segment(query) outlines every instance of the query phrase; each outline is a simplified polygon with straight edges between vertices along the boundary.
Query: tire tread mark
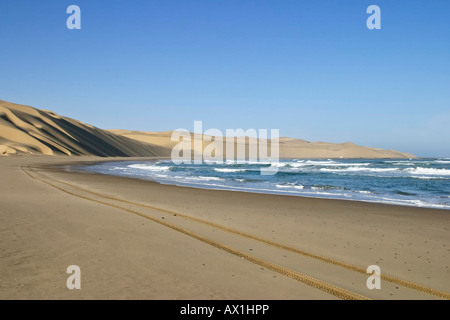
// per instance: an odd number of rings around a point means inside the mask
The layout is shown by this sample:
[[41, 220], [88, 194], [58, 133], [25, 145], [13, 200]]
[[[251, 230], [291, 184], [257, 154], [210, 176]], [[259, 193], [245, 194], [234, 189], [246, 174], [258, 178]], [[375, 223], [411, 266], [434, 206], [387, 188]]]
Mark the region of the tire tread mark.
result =
[[[111, 200], [155, 210], [169, 214], [174, 215], [193, 221], [220, 229], [229, 232], [266, 244], [279, 248], [314, 259], [320, 261], [362, 274], [367, 274], [366, 269], [340, 261], [325, 257], [309, 252], [282, 244], [228, 227], [219, 224], [173, 211], [144, 204], [137, 203], [126, 200], [120, 199], [102, 194], [73, 185], [47, 176], [37, 172], [28, 167], [28, 169], [34, 173], [37, 173], [46, 178], [79, 190], [101, 197]], [[423, 285], [400, 279], [396, 277], [384, 274], [382, 274], [381, 279], [385, 281], [399, 285], [445, 299], [450, 300], [450, 293], [427, 287]]]
[[94, 199], [68, 191], [54, 184], [39, 178], [35, 177], [22, 167], [22, 170], [31, 178], [51, 186], [63, 192], [76, 197], [108, 206], [123, 210], [147, 219], [181, 233], [203, 242], [231, 254], [242, 258], [248, 261], [261, 266], [312, 287], [342, 299], [349, 300], [370, 300], [369, 298], [339, 287], [320, 280], [301, 273], [251, 255], [246, 253], [197, 234], [195, 233], [159, 219], [147, 215], [132, 209], [126, 208], [110, 203]]

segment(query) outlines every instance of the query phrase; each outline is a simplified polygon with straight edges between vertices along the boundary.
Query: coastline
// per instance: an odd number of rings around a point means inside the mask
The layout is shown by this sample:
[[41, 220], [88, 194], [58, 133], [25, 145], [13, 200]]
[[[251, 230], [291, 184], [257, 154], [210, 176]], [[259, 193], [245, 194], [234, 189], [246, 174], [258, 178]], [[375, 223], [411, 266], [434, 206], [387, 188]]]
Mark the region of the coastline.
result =
[[[450, 210], [450, 203], [441, 202], [425, 198], [419, 193], [420, 187], [409, 190], [407, 185], [390, 185], [388, 181], [381, 181], [386, 187], [396, 192], [384, 193], [384, 190], [374, 189], [369, 184], [354, 186], [350, 180], [346, 184], [339, 180], [332, 181], [328, 180], [326, 184], [321, 186], [321, 178], [306, 179], [306, 184], [283, 180], [260, 180], [270, 184], [249, 185], [241, 182], [248, 180], [247, 176], [230, 177], [216, 172], [230, 172], [255, 171], [255, 168], [222, 168], [225, 164], [202, 166], [205, 170], [193, 171], [191, 165], [184, 169], [189, 173], [185, 176], [177, 174], [170, 176], [166, 172], [178, 168], [167, 158], [155, 158], [145, 159], [135, 158], [131, 160], [117, 160], [118, 163], [110, 166], [106, 164], [114, 160], [101, 161], [92, 163], [66, 166], [66, 170], [79, 170], [94, 173], [119, 176], [171, 185], [204, 189], [279, 195], [295, 196], [311, 198], [343, 200], [401, 206]], [[312, 173], [326, 171], [341, 174], [335, 169], [329, 169], [328, 167], [338, 167], [346, 169], [350, 164], [335, 162], [342, 159], [292, 159], [282, 158], [276, 165], [277, 169], [283, 166], [280, 161], [285, 163], [284, 167], [297, 169], [303, 166], [310, 167], [315, 165], [314, 161], [318, 161], [319, 169], [306, 169], [303, 173]], [[389, 171], [398, 170], [424, 170], [426, 175], [430, 173], [425, 170], [438, 170], [442, 169], [414, 168], [415, 164], [408, 163], [408, 168], [403, 167], [379, 168], [379, 162], [382, 161], [382, 165], [401, 160], [389, 158], [383, 159], [344, 159], [348, 161], [362, 160], [364, 163], [352, 162], [352, 169], [366, 168], [359, 166], [375, 165], [375, 169], [369, 168], [365, 170], [378, 172], [385, 170]], [[435, 177], [419, 176], [411, 176], [411, 178], [428, 179], [435, 179]], [[129, 167], [143, 169], [132, 172], [122, 170]], [[403, 199], [397, 194], [417, 197], [407, 199]], [[419, 161], [436, 160], [435, 158], [420, 158]], [[239, 181], [239, 185], [223, 182], [228, 181]], [[328, 188], [341, 191], [336, 193], [328, 192]], [[215, 171], [207, 171], [207, 167], [212, 167]], [[358, 180], [359, 176], [355, 176], [352, 180]], [[252, 182], [258, 181], [249, 176]], [[297, 161], [306, 161], [305, 165]], [[282, 175], [286, 171], [280, 171]], [[286, 173], [291, 174], [291, 170]], [[382, 176], [378, 178], [386, 178]]]
[[[364, 269], [373, 264], [379, 265], [383, 274], [440, 291], [450, 291], [449, 283], [450, 217], [446, 210], [408, 207], [354, 201], [190, 188], [122, 177], [57, 170], [55, 166], [107, 161], [120, 161], [124, 159], [90, 157], [74, 158], [60, 157], [21, 156], [1, 158], [1, 174], [7, 183], [2, 185], [1, 200], [2, 246], [0, 299], [289, 299], [334, 299], [338, 297], [317, 289], [257, 264], [169, 227], [133, 213], [140, 213], [244, 253], [374, 299], [435, 299], [439, 297], [384, 281], [381, 290], [368, 290], [366, 286], [367, 275], [284, 249], [278, 248], [220, 228], [220, 226], [328, 259]], [[66, 267], [73, 264], [80, 265], [83, 277], [81, 290], [71, 291], [65, 287]], [[135, 158], [141, 160], [157, 158]], [[211, 222], [207, 225], [198, 221]]]

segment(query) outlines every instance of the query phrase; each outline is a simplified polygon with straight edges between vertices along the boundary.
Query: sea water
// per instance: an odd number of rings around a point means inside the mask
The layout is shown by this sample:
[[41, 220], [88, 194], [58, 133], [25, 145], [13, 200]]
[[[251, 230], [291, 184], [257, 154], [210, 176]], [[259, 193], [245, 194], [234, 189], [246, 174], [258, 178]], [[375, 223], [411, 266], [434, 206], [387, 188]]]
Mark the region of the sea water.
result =
[[[171, 160], [145, 161], [107, 162], [87, 166], [82, 169], [93, 172], [152, 180], [160, 183], [211, 189], [215, 189], [314, 197], [352, 200], [444, 209], [450, 209], [450, 158], [423, 158], [417, 159], [287, 159], [272, 163], [247, 162], [239, 164], [230, 161], [220, 164], [209, 162], [201, 164], [187, 164], [175, 165]], [[261, 175], [261, 168], [271, 167], [277, 167], [278, 171], [275, 175]]]

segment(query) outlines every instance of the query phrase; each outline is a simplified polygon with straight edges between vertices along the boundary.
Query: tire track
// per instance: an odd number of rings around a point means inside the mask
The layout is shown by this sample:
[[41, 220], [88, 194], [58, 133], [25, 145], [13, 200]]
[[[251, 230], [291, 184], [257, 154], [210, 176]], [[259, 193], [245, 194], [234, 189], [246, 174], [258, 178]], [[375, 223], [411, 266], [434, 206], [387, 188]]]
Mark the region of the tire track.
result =
[[[250, 234], [209, 221], [198, 218], [185, 215], [181, 213], [145, 204], [138, 203], [109, 196], [85, 189], [54, 178], [49, 177], [28, 167], [28, 170], [45, 178], [67, 186], [93, 195], [105, 199], [111, 200], [130, 205], [158, 211], [172, 215], [175, 215], [188, 220], [209, 226], [238, 235], [250, 239], [278, 248], [304, 256], [316, 260], [362, 274], [367, 275], [366, 270], [360, 267], [340, 261], [325, 257], [309, 252], [295, 248]], [[381, 279], [385, 281], [411, 289], [446, 299], [450, 301], [450, 293], [431, 288], [415, 283], [397, 278], [393, 276], [382, 274]], [[40, 179], [33, 177], [22, 167], [22, 170], [32, 178], [48, 184], [60, 190], [75, 196], [82, 197], [82, 196], [72, 193]], [[164, 225], [168, 223], [163, 221], [137, 212], [132, 212]], [[131, 210], [108, 203], [102, 203], [124, 210], [128, 211]], [[240, 252], [240, 256], [249, 255], [238, 250], [232, 249]], [[254, 262], [260, 265], [264, 261], [260, 261], [260, 263]], [[264, 267], [275, 271], [268, 266]], [[285, 268], [277, 265], [277, 268]], [[253, 257], [254, 259], [261, 260], [261, 259]], [[96, 200], [85, 198], [92, 201]], [[247, 260], [252, 261], [252, 259]], [[321, 281], [316, 279], [314, 280]], [[304, 282], [299, 280], [297, 281]], [[339, 289], [346, 290], [341, 288]]]
[[[203, 242], [231, 254], [268, 269], [322, 291], [342, 299], [349, 300], [369, 300], [369, 298], [339, 287], [301, 273], [284, 267], [248, 254], [247, 253], [223, 244], [200, 235], [167, 222], [142, 213], [138, 211], [107, 202], [99, 200], [75, 193], [58, 186], [41, 178], [34, 176], [22, 166], [22, 170], [32, 179], [46, 184], [65, 193], [79, 198], [125, 211], [147, 219], [176, 231]], [[29, 170], [36, 174], [36, 172], [30, 169]]]

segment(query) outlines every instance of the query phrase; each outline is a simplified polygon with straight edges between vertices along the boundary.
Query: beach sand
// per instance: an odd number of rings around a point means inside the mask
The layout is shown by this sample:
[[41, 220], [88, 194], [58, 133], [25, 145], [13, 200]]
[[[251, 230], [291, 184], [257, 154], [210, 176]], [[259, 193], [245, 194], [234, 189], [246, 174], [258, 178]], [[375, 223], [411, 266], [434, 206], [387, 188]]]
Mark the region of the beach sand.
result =
[[[166, 185], [133, 179], [61, 170], [56, 165], [83, 161], [120, 160], [82, 157], [12, 156], [0, 158], [0, 244], [0, 299], [288, 299], [292, 300], [315, 299], [338, 299], [356, 296], [374, 299], [449, 299], [450, 283], [450, 211], [347, 201], [198, 189]], [[66, 286], [68, 265], [78, 265], [81, 270], [81, 290], [69, 290]], [[369, 290], [365, 284], [369, 275], [364, 272], [370, 264], [381, 268], [381, 289]]]

